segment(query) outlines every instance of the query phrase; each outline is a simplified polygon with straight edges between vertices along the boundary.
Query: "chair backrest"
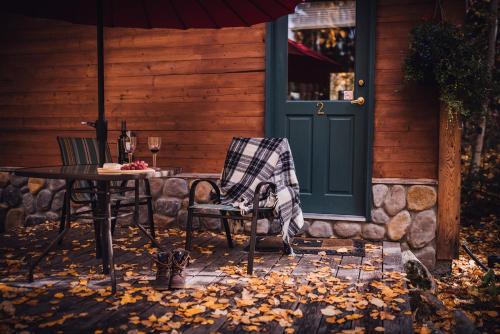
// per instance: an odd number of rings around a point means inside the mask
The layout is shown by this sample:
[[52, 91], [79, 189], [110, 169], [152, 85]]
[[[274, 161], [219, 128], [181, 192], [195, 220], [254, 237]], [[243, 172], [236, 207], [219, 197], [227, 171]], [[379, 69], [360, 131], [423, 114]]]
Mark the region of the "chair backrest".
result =
[[[61, 158], [63, 165], [96, 165], [99, 163], [98, 156], [98, 143], [96, 138], [74, 137], [59, 137], [58, 135], [57, 140], [60, 148]], [[74, 190], [72, 194], [72, 200], [75, 201], [86, 202], [90, 201], [92, 197], [89, 193], [83, 193]], [[79, 180], [74, 183], [74, 187], [79, 189], [92, 187], [92, 183], [84, 180]], [[106, 145], [106, 155], [105, 162], [112, 162], [111, 154], [108, 145]]]
[[[96, 138], [72, 137], [59, 137], [58, 135], [57, 139], [60, 149], [61, 157], [63, 165], [95, 165], [99, 163], [98, 156], [98, 143]], [[108, 144], [106, 145], [106, 153], [105, 162], [113, 162]]]

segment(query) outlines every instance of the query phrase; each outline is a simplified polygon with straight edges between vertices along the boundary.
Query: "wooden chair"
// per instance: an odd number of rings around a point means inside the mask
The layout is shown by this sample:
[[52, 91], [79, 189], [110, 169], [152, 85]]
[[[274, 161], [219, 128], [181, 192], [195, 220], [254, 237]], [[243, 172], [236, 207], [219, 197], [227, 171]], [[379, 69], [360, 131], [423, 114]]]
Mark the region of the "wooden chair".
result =
[[[241, 216], [240, 209], [229, 205], [220, 205], [220, 189], [214, 181], [209, 179], [197, 179], [192, 183], [189, 195], [188, 213], [186, 230], [186, 249], [191, 251], [192, 245], [192, 237], [193, 229], [192, 222], [194, 217], [205, 217], [220, 218], [224, 228], [229, 248], [234, 247], [229, 226], [228, 219], [241, 220], [251, 220], [250, 240], [247, 271], [249, 275], [253, 274], [254, 257], [257, 234], [257, 223], [258, 219], [267, 218], [273, 218], [274, 208], [264, 207], [259, 207], [259, 197], [262, 187], [268, 185], [274, 193], [276, 190], [276, 184], [269, 182], [260, 182], [256, 187], [253, 202], [253, 209], [251, 214], [247, 216]], [[195, 203], [195, 194], [197, 186], [202, 182], [208, 182], [216, 193], [215, 204], [199, 204]]]
[[[63, 165], [98, 165], [98, 144], [96, 138], [64, 137], [57, 137]], [[135, 206], [135, 202], [134, 195], [130, 196], [125, 195], [127, 192], [136, 191], [139, 187], [139, 181], [136, 181], [133, 187], [127, 186], [126, 182], [113, 182], [111, 189], [115, 194], [112, 197], [112, 232], [114, 232], [117, 218], [121, 209]], [[97, 209], [97, 190], [96, 185], [88, 181], [82, 180], [80, 181], [75, 181], [71, 191], [71, 201], [78, 204], [87, 205], [91, 206], [90, 213], [95, 214]], [[154, 240], [155, 232], [153, 214], [153, 207], [149, 181], [148, 179], [144, 179], [145, 194], [139, 196], [139, 205], [146, 205], [148, 212], [148, 220], [150, 233]], [[96, 242], [96, 251], [98, 258], [101, 254], [100, 225], [95, 219], [94, 223]], [[60, 225], [60, 230], [64, 229], [65, 215], [65, 207], [63, 206]], [[106, 148], [106, 162], [112, 162], [111, 154], [108, 145]]]

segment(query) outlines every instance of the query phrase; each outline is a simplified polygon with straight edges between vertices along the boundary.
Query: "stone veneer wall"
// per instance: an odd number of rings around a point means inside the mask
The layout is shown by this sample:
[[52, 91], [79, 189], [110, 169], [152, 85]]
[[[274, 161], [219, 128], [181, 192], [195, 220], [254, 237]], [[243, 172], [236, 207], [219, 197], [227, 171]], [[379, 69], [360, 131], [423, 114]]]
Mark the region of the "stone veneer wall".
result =
[[[372, 191], [373, 197], [373, 208], [368, 222], [361, 221], [308, 218], [300, 235], [321, 238], [357, 238], [375, 241], [388, 240], [400, 242], [404, 248], [410, 248], [420, 260], [431, 269], [435, 266], [435, 240], [437, 224], [436, 218], [437, 202], [437, 183], [431, 180], [408, 180], [374, 179]], [[58, 220], [64, 197], [64, 180], [47, 180], [14, 176], [8, 172], [0, 172], [0, 229], [10, 230], [18, 227], [45, 222]], [[189, 185], [198, 175], [183, 174], [178, 177], [156, 178], [151, 180], [151, 190], [154, 200], [155, 222], [159, 229], [176, 225], [182, 228], [186, 226]], [[221, 221], [215, 218], [196, 218], [193, 223], [195, 228], [221, 231]], [[209, 203], [211, 187], [206, 183], [199, 183], [195, 200], [200, 203]], [[258, 227], [258, 234], [277, 233], [276, 229], [266, 220], [260, 220]], [[250, 223], [232, 222], [231, 228], [234, 233], [249, 233]], [[142, 206], [140, 212], [140, 218], [143, 223], [147, 219], [146, 208]], [[83, 209], [75, 206], [75, 210]], [[211, 178], [217, 179], [214, 174]]]
[[373, 179], [372, 195], [373, 205], [369, 221], [362, 222], [339, 220], [332, 220], [308, 219], [306, 226], [307, 235], [314, 237], [358, 238], [375, 241], [387, 240], [400, 242], [403, 249], [410, 249], [430, 270], [434, 269], [436, 262], [436, 251], [435, 240], [437, 228], [437, 181], [431, 180]]
[[5, 230], [9, 231], [24, 224], [39, 224], [49, 220], [58, 220], [63, 203], [65, 190], [64, 191], [65, 184], [64, 180], [48, 180], [36, 178], [19, 177], [14, 175], [9, 172], [0, 172], [0, 231]]

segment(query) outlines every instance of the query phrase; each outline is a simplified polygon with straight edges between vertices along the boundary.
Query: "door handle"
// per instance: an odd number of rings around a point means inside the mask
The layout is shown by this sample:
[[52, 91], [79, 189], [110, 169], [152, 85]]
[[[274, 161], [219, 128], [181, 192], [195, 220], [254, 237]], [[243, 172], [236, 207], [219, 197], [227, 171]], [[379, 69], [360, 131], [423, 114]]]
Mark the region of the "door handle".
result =
[[355, 104], [361, 106], [365, 104], [365, 100], [364, 97], [360, 97], [358, 98], [350, 101], [351, 104]]
[[323, 111], [324, 107], [324, 103], [320, 101], [316, 103], [317, 111], [317, 115], [322, 116], [320, 115], [325, 115], [325, 112]]

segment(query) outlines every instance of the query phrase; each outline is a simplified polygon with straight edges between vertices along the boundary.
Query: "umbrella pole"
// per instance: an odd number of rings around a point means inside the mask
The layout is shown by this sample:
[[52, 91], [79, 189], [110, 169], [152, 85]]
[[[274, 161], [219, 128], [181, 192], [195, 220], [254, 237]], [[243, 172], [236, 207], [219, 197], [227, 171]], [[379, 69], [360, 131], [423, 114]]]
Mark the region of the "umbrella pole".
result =
[[[107, 122], [105, 118], [104, 89], [104, 55], [103, 44], [104, 40], [103, 11], [103, 0], [97, 0], [97, 22], [96, 26], [97, 38], [97, 65], [98, 87], [98, 118], [96, 122], [96, 137], [98, 142], [99, 158], [99, 164], [101, 168], [105, 161], [105, 155], [107, 143]], [[101, 236], [100, 240], [96, 240], [96, 243], [100, 243], [97, 248], [99, 249], [101, 254], [97, 254], [97, 257], [102, 257], [102, 268], [104, 274], [108, 274], [111, 268], [108, 254], [107, 239], [105, 236], [105, 229], [103, 228], [106, 224], [103, 220], [99, 220]], [[102, 218], [106, 212], [108, 193], [109, 189], [105, 181], [98, 181], [97, 184], [98, 191], [97, 196], [97, 212]]]
[[97, 26], [96, 24], [97, 32], [97, 59], [98, 93], [98, 118], [96, 122], [96, 136], [99, 148], [99, 165], [102, 166], [105, 161], [105, 154], [107, 142], [107, 122], [105, 118], [104, 82], [104, 35], [103, 12], [103, 0], [97, 0]]

